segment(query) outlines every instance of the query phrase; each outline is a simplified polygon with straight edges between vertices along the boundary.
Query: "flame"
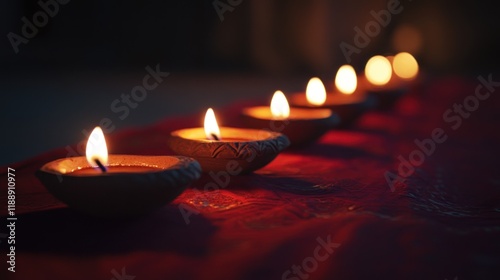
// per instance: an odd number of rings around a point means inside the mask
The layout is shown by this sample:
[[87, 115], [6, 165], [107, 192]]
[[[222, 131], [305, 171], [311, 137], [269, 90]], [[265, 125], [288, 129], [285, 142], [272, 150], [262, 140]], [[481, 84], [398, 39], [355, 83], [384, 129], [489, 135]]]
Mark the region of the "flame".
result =
[[351, 94], [356, 90], [357, 86], [357, 78], [356, 73], [354, 69], [351, 65], [342, 65], [337, 72], [335, 79], [335, 85], [337, 89], [341, 92], [345, 94]]
[[326, 90], [323, 83], [322, 82], [319, 78], [315, 77], [314, 77], [309, 80], [309, 81], [307, 85], [306, 92], [306, 97], [308, 102], [313, 105], [319, 106], [324, 104], [326, 100]]
[[276, 91], [273, 96], [270, 106], [271, 112], [273, 116], [274, 117], [280, 119], [284, 119], [289, 117], [290, 111], [289, 105], [287, 100], [285, 96], [282, 91]]
[[94, 128], [94, 129], [90, 135], [86, 147], [86, 158], [89, 164], [93, 167], [98, 167], [96, 160], [98, 160], [103, 164], [101, 165], [107, 166], [108, 162], [108, 152], [106, 143], [104, 135], [102, 129], [98, 126]]
[[419, 68], [418, 64], [416, 60], [410, 53], [406, 52], [399, 52], [394, 58], [393, 63], [394, 73], [398, 76], [403, 79], [413, 79], [418, 74]]
[[369, 59], [365, 67], [365, 73], [366, 77], [370, 83], [381, 86], [387, 84], [391, 78], [392, 74], [392, 68], [389, 59], [381, 55], [377, 55]]
[[214, 112], [212, 108], [209, 108], [206, 113], [204, 123], [204, 128], [207, 140], [220, 140], [221, 138], [220, 130], [216, 120]]

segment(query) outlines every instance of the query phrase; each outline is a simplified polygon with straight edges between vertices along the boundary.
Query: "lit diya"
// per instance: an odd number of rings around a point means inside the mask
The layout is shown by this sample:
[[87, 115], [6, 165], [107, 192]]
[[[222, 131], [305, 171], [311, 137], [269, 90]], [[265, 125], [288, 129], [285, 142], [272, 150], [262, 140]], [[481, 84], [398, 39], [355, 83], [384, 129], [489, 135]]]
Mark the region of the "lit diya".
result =
[[318, 139], [329, 130], [335, 127], [339, 124], [339, 118], [337, 114], [326, 108], [306, 108], [290, 107], [284, 94], [280, 91], [276, 91], [273, 96], [270, 106], [259, 106], [244, 108], [242, 112], [242, 117], [246, 124], [251, 127], [274, 131], [283, 133], [290, 139], [291, 147], [301, 147], [312, 143]]
[[201, 166], [204, 173], [225, 171], [232, 175], [246, 174], [261, 168], [268, 164], [277, 157], [279, 153], [289, 146], [289, 140], [284, 134], [268, 130], [227, 127], [219, 127], [213, 110], [209, 108], [205, 116], [204, 127], [189, 128], [173, 131], [170, 136], [168, 143], [171, 150], [180, 155], [188, 156], [197, 160]]
[[176, 198], [189, 185], [201, 176], [201, 169], [199, 164], [193, 159], [185, 157], [169, 156], [113, 155], [108, 155], [107, 147], [103, 132], [97, 126], [87, 140], [86, 157], [70, 157], [52, 161], [44, 165], [38, 170], [36, 175], [49, 192], [66, 205], [78, 211], [95, 216], [109, 218], [121, 218], [141, 216], [162, 207]]

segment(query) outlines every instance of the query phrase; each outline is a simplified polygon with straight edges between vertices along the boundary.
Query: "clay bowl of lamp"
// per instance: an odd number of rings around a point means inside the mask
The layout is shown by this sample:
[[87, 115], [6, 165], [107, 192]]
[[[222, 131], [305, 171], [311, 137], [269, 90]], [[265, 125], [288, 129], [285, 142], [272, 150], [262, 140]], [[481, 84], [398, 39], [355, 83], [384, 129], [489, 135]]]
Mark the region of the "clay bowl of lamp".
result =
[[214, 112], [210, 107], [205, 116], [204, 127], [185, 128], [171, 132], [168, 143], [171, 150], [180, 155], [191, 157], [197, 160], [200, 164], [204, 173], [225, 171], [234, 176], [237, 175], [248, 174], [265, 166], [275, 159], [279, 154], [288, 147], [290, 143], [288, 138], [282, 133], [259, 129], [240, 128], [232, 127], [219, 127]]
[[259, 128], [273, 131], [277, 131], [286, 135], [291, 143], [290, 148], [300, 148], [312, 144], [327, 132], [339, 124], [339, 119], [338, 115], [328, 108], [302, 108], [289, 106], [288, 102], [282, 91], [276, 91], [273, 96], [270, 106], [258, 106], [243, 108], [241, 116], [246, 125], [253, 128]]
[[108, 155], [106, 143], [101, 129], [97, 127], [90, 136], [87, 143], [86, 156], [62, 158], [46, 163], [37, 171], [36, 175], [41, 182], [53, 196], [71, 208], [82, 213], [101, 218], [133, 218], [143, 216], [160, 208], [172, 201], [190, 185], [201, 176], [201, 168], [198, 162], [192, 158], [177, 156], [151, 156], [114, 154]]

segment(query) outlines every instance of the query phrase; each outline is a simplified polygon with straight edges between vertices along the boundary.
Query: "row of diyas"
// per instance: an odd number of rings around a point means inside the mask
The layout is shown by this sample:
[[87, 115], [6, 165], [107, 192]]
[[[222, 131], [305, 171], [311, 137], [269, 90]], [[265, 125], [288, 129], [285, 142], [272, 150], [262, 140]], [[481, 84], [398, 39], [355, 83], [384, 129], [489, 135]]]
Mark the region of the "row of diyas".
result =
[[[100, 128], [96, 127], [87, 140], [86, 157], [70, 157], [53, 161], [43, 165], [37, 173], [37, 176], [50, 193], [70, 207], [95, 216], [108, 217], [124, 217], [139, 216], [157, 209], [176, 198], [184, 189], [199, 178], [202, 172], [214, 172], [225, 171], [232, 175], [245, 174], [254, 171], [267, 165], [288, 147], [301, 147], [315, 141], [327, 131], [341, 124], [348, 125], [372, 107], [370, 99], [370, 92], [381, 96], [403, 89], [406, 82], [410, 81], [416, 76], [414, 58], [403, 53], [401, 60], [399, 54], [394, 57], [375, 56], [367, 64], [359, 87], [357, 76], [352, 66], [346, 65], [339, 68], [335, 80], [335, 91], [327, 93], [323, 84], [319, 78], [311, 78], [304, 93], [293, 93], [290, 98], [290, 105], [282, 91], [276, 91], [269, 106], [261, 106], [244, 108], [241, 115], [246, 125], [253, 128], [219, 127], [212, 108], [206, 111], [204, 127], [190, 128], [173, 131], [167, 144], [178, 156], [108, 155], [106, 141]], [[400, 60], [404, 62], [402, 67], [397, 66]], [[393, 70], [397, 75], [391, 76]]]
[[319, 78], [315, 77], [310, 80], [307, 87], [306, 93], [296, 93], [291, 96], [290, 102], [293, 106], [311, 108], [329, 108], [339, 115], [343, 126], [349, 126], [362, 114], [368, 109], [390, 109], [399, 98], [410, 89], [417, 79], [419, 72], [419, 67], [415, 58], [410, 54], [406, 52], [402, 52], [392, 56], [386, 56], [378, 55], [374, 56], [368, 60], [361, 75], [357, 74], [351, 65], [344, 65], [339, 68], [335, 77], [332, 93], [326, 94], [323, 84]]

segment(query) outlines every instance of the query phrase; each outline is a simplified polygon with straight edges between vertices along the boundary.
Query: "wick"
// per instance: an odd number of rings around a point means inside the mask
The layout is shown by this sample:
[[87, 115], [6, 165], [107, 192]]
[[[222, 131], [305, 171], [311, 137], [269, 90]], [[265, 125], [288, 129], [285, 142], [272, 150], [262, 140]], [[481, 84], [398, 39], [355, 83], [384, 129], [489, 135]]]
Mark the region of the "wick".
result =
[[217, 137], [218, 136], [213, 133], [209, 134], [211, 135], [213, 139], [219, 141], [220, 139], [221, 138]]
[[96, 163], [103, 173], [107, 172], [107, 168], [101, 163], [99, 159], [94, 159], [95, 163]]

